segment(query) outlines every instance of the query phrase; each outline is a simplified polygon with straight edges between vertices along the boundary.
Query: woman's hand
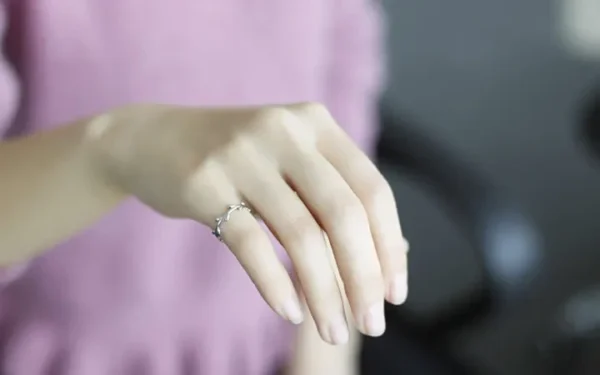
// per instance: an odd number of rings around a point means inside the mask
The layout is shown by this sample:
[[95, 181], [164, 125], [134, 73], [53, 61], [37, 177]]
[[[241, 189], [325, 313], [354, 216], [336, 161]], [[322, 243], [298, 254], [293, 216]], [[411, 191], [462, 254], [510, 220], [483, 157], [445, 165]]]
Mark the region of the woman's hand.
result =
[[[402, 234], [392, 190], [377, 168], [354, 144], [333, 119], [325, 108], [317, 104], [248, 108], [199, 109], [164, 106], [131, 106], [99, 117], [90, 121], [89, 132], [95, 152], [95, 160], [109, 182], [128, 194], [132, 194], [159, 212], [169, 217], [190, 218], [215, 229], [216, 219], [223, 216], [230, 206], [244, 202], [256, 212], [283, 245], [292, 260], [301, 287], [322, 339], [335, 344], [347, 342], [349, 336], [341, 292], [345, 289], [358, 330], [368, 335], [377, 336], [385, 331], [384, 298], [395, 304], [403, 303], [407, 295], [406, 244]], [[302, 322], [303, 316], [296, 290], [287, 272], [276, 256], [269, 238], [256, 218], [246, 210], [237, 210], [219, 226], [223, 241], [236, 256], [270, 306], [283, 317], [294, 323]], [[323, 230], [330, 240], [344, 286], [340, 289], [329, 258]]]

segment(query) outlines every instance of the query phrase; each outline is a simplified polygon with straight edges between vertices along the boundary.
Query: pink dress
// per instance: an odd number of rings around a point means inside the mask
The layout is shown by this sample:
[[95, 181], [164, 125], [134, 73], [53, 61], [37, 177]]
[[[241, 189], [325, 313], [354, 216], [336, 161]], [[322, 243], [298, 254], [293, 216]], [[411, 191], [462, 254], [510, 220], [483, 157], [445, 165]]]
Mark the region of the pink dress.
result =
[[[325, 102], [348, 132], [365, 148], [371, 147], [376, 131], [373, 120], [380, 77], [379, 24], [374, 0], [0, 0], [5, 55], [0, 70], [0, 133], [21, 134], [42, 130], [128, 103], [151, 102], [201, 106], [262, 104], [312, 100]], [[211, 236], [210, 230], [190, 221], [165, 219], [132, 199], [88, 230], [29, 263], [23, 272], [7, 269], [0, 297], [0, 373], [10, 375], [177, 375], [265, 375], [274, 373], [288, 359], [293, 330], [270, 310], [231, 253]]]

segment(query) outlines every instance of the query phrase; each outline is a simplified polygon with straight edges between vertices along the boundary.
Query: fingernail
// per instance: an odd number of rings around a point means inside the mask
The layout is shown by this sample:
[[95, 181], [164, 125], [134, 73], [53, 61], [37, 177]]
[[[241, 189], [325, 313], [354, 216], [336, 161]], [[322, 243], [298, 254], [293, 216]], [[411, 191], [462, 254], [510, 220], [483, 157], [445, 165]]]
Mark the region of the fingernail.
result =
[[369, 308], [363, 318], [363, 325], [364, 333], [370, 336], [374, 336], [374, 337], [382, 335], [384, 333], [386, 326], [384, 312], [384, 307], [383, 303], [377, 303]]
[[398, 274], [394, 277], [390, 286], [388, 297], [388, 301], [393, 304], [399, 305], [405, 302], [407, 298], [408, 292], [408, 282], [406, 273], [401, 273], [403, 274]]
[[293, 298], [286, 302], [283, 306], [283, 313], [284, 317], [292, 323], [296, 325], [302, 323], [304, 319], [304, 315], [297, 299]]
[[339, 316], [338, 318], [333, 320], [330, 325], [329, 329], [330, 343], [335, 345], [339, 345], [347, 343], [349, 339], [349, 332], [346, 321], [343, 316]]

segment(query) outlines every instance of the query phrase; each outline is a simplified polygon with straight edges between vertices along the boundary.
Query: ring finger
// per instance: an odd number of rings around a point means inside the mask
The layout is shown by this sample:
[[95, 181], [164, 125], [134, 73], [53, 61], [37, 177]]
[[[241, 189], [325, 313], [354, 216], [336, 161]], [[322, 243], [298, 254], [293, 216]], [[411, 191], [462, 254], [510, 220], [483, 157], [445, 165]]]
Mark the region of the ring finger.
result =
[[[303, 320], [303, 316], [298, 297], [292, 282], [285, 268], [278, 258], [269, 237], [251, 212], [239, 205], [242, 199], [229, 179], [225, 175], [217, 165], [215, 168], [207, 167], [205, 171], [196, 175], [192, 180], [186, 194], [186, 199], [194, 212], [191, 216], [215, 230], [219, 229], [221, 238], [236, 257], [251, 279], [266, 302], [281, 316], [295, 324], [299, 324]], [[215, 223], [217, 219], [223, 219], [220, 224]]]

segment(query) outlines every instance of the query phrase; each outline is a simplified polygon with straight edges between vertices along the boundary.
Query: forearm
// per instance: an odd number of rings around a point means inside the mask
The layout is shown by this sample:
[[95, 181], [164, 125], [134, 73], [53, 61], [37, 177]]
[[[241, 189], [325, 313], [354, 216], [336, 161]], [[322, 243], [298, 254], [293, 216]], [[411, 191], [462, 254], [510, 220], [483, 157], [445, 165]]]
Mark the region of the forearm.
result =
[[94, 166], [91, 147], [87, 135], [88, 122], [83, 121], [53, 130], [10, 141], [0, 142], [0, 266], [7, 266], [30, 258], [68, 238], [91, 224], [118, 204], [125, 197], [105, 182]]
[[359, 371], [359, 355], [361, 340], [360, 334], [355, 330], [351, 330], [350, 340], [346, 345], [333, 346], [323, 341], [319, 335], [315, 325], [312, 319], [307, 319], [299, 328], [295, 348], [291, 362], [285, 375], [358, 375]]
[[[340, 294], [343, 298], [345, 314], [348, 320], [348, 326], [350, 334], [348, 342], [343, 345], [329, 345], [320, 336], [313, 318], [306, 319], [298, 329], [293, 356], [288, 368], [286, 375], [359, 375], [359, 353], [361, 346], [362, 337], [355, 327], [355, 323], [352, 319], [352, 314], [345, 290], [338, 268], [333, 267], [340, 290]], [[328, 239], [324, 234], [324, 239], [327, 243], [329, 251], [328, 255], [332, 265], [336, 264], [333, 252]], [[305, 305], [305, 315], [310, 318], [310, 312]]]

